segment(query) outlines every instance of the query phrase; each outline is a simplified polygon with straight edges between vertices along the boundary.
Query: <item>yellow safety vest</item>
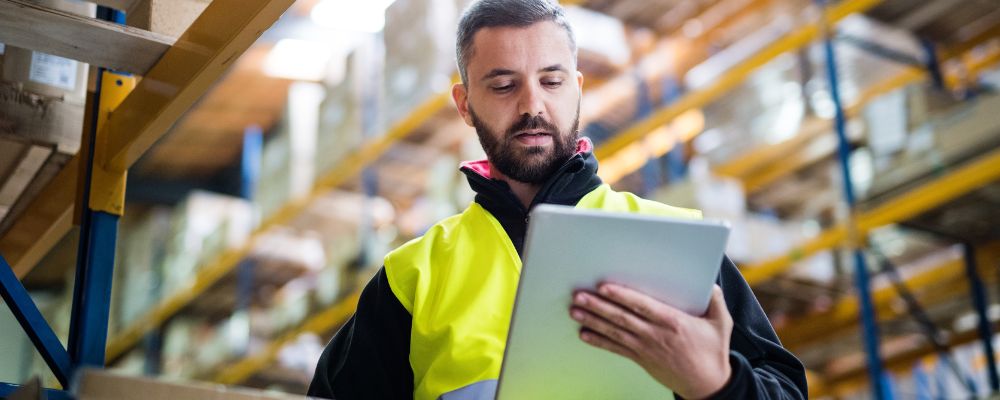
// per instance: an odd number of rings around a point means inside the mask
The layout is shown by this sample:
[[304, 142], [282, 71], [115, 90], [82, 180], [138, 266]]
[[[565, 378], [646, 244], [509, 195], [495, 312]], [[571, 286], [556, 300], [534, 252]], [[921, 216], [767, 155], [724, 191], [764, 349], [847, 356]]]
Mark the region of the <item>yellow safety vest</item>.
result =
[[[409, 359], [414, 375], [414, 399], [425, 400], [456, 398], [467, 399], [483, 398], [482, 388], [474, 388], [478, 384], [491, 381], [486, 390], [494, 390], [500, 371], [522, 263], [510, 239], [496, 218], [475, 202], [462, 213], [448, 218], [433, 226], [421, 237], [408, 242], [385, 257], [385, 269], [391, 290], [412, 316]], [[696, 219], [701, 218], [700, 211], [674, 207], [641, 198], [633, 194], [613, 191], [606, 183], [584, 196], [575, 207], [622, 212], [633, 212]]]

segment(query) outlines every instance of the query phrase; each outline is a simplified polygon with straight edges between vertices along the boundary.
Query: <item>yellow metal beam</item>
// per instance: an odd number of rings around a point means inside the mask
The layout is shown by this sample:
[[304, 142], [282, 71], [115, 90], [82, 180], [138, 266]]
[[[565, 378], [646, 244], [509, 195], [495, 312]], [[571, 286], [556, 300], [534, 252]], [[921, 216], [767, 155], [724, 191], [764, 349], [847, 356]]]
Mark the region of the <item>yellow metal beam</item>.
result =
[[[595, 154], [598, 159], [608, 158], [629, 146], [688, 110], [704, 107], [741, 83], [759, 68], [783, 53], [801, 48], [817, 38], [821, 32], [822, 21], [817, 21], [806, 25], [784, 36], [718, 78], [705, 88], [687, 94], [677, 101], [623, 131], [596, 149]], [[833, 24], [849, 15], [867, 10], [882, 2], [880, 0], [847, 0], [825, 10], [825, 20]]]
[[[852, 295], [842, 297], [830, 310], [791, 321], [783, 327], [778, 329], [778, 334], [785, 346], [792, 349], [812, 344], [842, 333], [857, 325], [859, 316], [858, 299]], [[904, 281], [907, 287], [920, 297], [921, 303], [926, 306], [936, 304], [953, 297], [958, 293], [967, 292], [968, 288], [963, 259], [958, 257], [910, 277]], [[895, 301], [899, 297], [894, 287], [885, 287], [873, 292], [873, 301], [879, 320], [891, 320], [902, 316], [905, 311], [893, 306]], [[994, 258], [1000, 255], [1000, 242], [979, 248], [980, 253]], [[984, 264], [979, 264], [982, 274], [992, 280], [995, 274], [990, 273], [991, 267]]]
[[816, 398], [829, 391], [824, 377], [815, 371], [808, 369], [805, 370], [808, 392], [807, 398]]
[[863, 213], [858, 220], [859, 229], [865, 231], [914, 217], [994, 181], [1000, 178], [1000, 149], [995, 149], [990, 152], [968, 163], [957, 168], [952, 173], [944, 173], [927, 183], [898, 197], [883, 203], [871, 210]]
[[[883, 203], [871, 210], [861, 213], [857, 219], [858, 234], [865, 234], [871, 229], [906, 220], [948, 202], [1000, 178], [1000, 148], [993, 151], [933, 179], [917, 188]], [[752, 285], [765, 281], [786, 271], [795, 262], [821, 251], [830, 249], [839, 244], [843, 243], [846, 238], [846, 225], [840, 224], [822, 232], [818, 236], [795, 248], [785, 255], [754, 265], [745, 266], [742, 271], [747, 281]]]
[[[87, 202], [91, 210], [102, 211], [121, 216], [124, 212], [126, 179], [126, 171], [109, 171], [96, 162], [91, 171], [91, 190]], [[97, 126], [99, 135], [109, 132], [101, 129], [106, 125], [108, 119], [135, 87], [138, 81], [136, 77], [115, 72], [105, 71], [102, 76]], [[88, 145], [81, 152], [90, 149]], [[79, 174], [82, 182], [83, 174]]]
[[270, 343], [260, 352], [245, 358], [236, 363], [221, 369], [212, 379], [215, 382], [232, 385], [241, 383], [272, 364], [283, 347], [297, 339], [301, 335], [309, 333], [323, 335], [344, 324], [355, 311], [360, 295], [360, 290], [335, 304], [317, 313], [307, 320], [303, 324]]
[[[783, 343], [789, 349], [801, 348], [830, 338], [857, 326], [859, 315], [859, 306], [856, 298], [852, 295], [846, 295], [828, 311], [791, 322], [785, 327], [777, 331]], [[964, 277], [964, 266], [961, 259], [950, 261], [933, 269], [906, 280], [906, 286], [916, 293], [932, 285], [938, 293], [946, 292], [950, 295], [966, 288]], [[899, 297], [894, 288], [886, 287], [873, 292], [873, 302], [879, 319], [885, 322], [901, 315], [892, 303]], [[923, 301], [934, 302], [923, 297]]]
[[735, 157], [722, 164], [713, 167], [713, 171], [717, 174], [742, 179], [751, 172], [777, 160], [783, 159], [805, 145], [813, 139], [829, 130], [830, 122], [815, 118], [809, 118], [804, 121], [798, 133], [785, 141], [771, 145], [763, 146]]

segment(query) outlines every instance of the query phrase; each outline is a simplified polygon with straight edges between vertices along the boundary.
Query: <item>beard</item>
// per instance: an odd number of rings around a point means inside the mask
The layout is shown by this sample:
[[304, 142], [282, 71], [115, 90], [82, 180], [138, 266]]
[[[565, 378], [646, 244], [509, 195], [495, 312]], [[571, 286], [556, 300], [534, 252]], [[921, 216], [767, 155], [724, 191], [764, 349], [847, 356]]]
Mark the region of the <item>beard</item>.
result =
[[[526, 114], [502, 133], [494, 131], [483, 122], [469, 105], [469, 112], [480, 142], [492, 166], [508, 178], [528, 184], [542, 184], [547, 180], [568, 160], [576, 153], [579, 136], [579, 103], [571, 129], [565, 132], [560, 131], [557, 127], [538, 115], [531, 117]], [[519, 133], [534, 129], [542, 129], [552, 137], [552, 146], [523, 146], [513, 143]]]

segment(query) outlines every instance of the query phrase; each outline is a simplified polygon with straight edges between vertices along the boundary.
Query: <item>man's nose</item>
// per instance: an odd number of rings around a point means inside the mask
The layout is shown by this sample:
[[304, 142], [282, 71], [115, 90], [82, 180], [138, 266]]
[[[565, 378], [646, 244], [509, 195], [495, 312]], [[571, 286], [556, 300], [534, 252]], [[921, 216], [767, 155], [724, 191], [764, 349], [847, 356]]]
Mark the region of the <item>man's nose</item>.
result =
[[532, 117], [544, 114], [544, 104], [542, 100], [540, 88], [535, 85], [525, 85], [521, 93], [519, 100], [519, 108], [518, 112], [522, 115], [526, 114]]

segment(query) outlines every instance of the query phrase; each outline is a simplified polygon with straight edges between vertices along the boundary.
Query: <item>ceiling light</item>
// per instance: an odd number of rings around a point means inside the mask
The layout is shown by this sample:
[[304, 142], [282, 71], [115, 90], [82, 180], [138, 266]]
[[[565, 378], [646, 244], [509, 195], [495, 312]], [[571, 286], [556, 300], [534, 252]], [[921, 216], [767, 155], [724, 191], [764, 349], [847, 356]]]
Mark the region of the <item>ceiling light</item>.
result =
[[385, 23], [385, 11], [395, 0], [368, 0], [362, 1], [340, 0], [324, 0], [314, 6], [310, 14], [311, 19], [317, 24], [326, 27], [341, 30], [374, 33], [380, 32], [383, 28]]
[[327, 43], [296, 39], [282, 39], [270, 50], [264, 65], [264, 71], [268, 76], [293, 80], [318, 81], [324, 77], [329, 63], [335, 52], [335, 48]]

